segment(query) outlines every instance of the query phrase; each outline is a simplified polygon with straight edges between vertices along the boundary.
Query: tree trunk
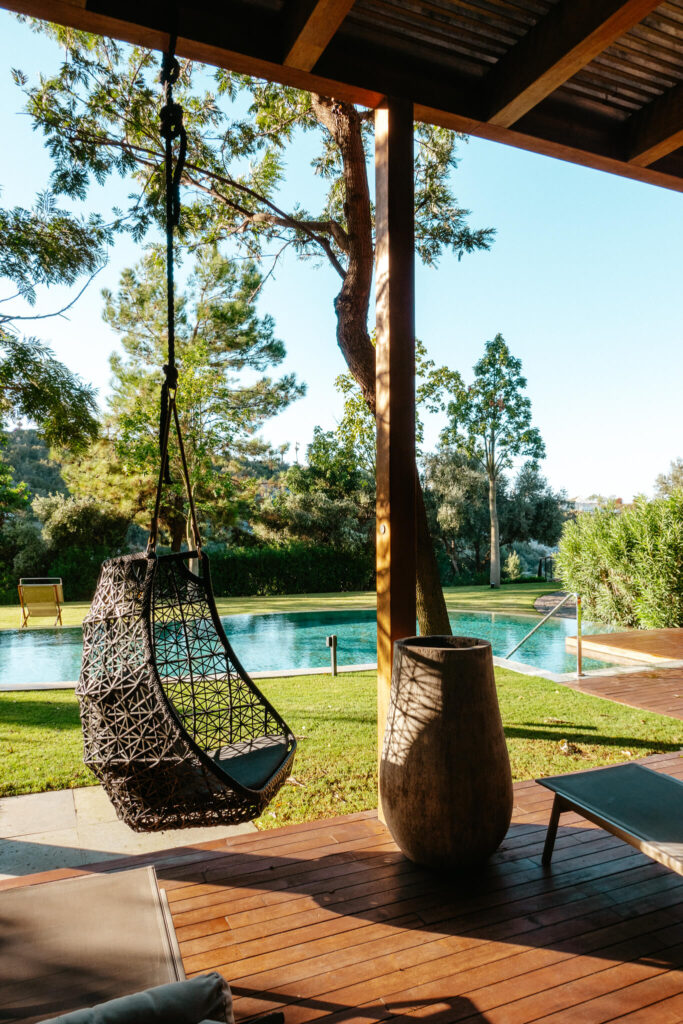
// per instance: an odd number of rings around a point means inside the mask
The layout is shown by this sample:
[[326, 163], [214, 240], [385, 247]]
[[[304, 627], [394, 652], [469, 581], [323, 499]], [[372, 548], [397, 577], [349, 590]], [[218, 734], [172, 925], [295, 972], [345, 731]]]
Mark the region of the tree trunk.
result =
[[[358, 384], [370, 411], [376, 412], [376, 383], [375, 350], [367, 329], [374, 260], [373, 228], [366, 159], [362, 136], [362, 121], [359, 113], [352, 105], [340, 103], [313, 94], [311, 98], [313, 110], [318, 121], [329, 131], [339, 148], [342, 157], [345, 192], [344, 212], [346, 217], [348, 238], [347, 267], [342, 286], [334, 302], [337, 319], [337, 341], [352, 375]], [[451, 631], [424, 504], [424, 499], [416, 465], [417, 612], [420, 634], [425, 635], [450, 635]]]
[[490, 525], [490, 586], [496, 588], [500, 587], [501, 574], [500, 565], [500, 548], [499, 527], [496, 496], [496, 477], [489, 477], [489, 503]]
[[182, 496], [175, 493], [168, 493], [167, 498], [168, 503], [164, 503], [161, 508], [161, 519], [170, 536], [172, 552], [180, 552], [186, 533], [186, 520]]
[[421, 635], [452, 635], [451, 627], [440, 578], [439, 571], [429, 527], [421, 484], [416, 467], [416, 523], [417, 545], [417, 579], [416, 583], [417, 615]]
[[171, 550], [178, 553], [181, 549], [183, 540], [185, 537], [185, 521], [183, 516], [175, 517], [174, 518], [171, 523]]

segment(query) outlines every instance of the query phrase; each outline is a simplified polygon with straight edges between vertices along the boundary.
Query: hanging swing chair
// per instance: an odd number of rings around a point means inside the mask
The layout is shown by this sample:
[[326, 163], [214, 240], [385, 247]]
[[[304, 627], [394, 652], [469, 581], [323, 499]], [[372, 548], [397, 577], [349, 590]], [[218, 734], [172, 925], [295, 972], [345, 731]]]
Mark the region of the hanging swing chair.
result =
[[[207, 556], [202, 549], [175, 399], [177, 380], [174, 349], [173, 232], [179, 218], [179, 183], [186, 148], [181, 108], [172, 100], [172, 87], [179, 74], [173, 36], [161, 70], [166, 102], [160, 114], [165, 142], [169, 361], [162, 390], [160, 433], [161, 458], [155, 505], [147, 551], [110, 559], [103, 564], [93, 602], [84, 623], [83, 668], [76, 688], [84, 735], [84, 762], [102, 783], [120, 818], [136, 831], [241, 823], [259, 816], [290, 774], [296, 747], [294, 734], [243, 669], [225, 634], [215, 605]], [[169, 483], [168, 446], [171, 420], [175, 427], [196, 550], [159, 556], [156, 549], [163, 485]], [[173, 139], [179, 139], [178, 161], [173, 169]]]

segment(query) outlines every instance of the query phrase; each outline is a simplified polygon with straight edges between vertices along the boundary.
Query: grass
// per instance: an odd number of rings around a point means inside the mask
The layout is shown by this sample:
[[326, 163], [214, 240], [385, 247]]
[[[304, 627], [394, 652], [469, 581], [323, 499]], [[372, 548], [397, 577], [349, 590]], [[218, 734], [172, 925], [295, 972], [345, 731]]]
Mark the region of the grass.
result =
[[[217, 598], [218, 611], [222, 615], [312, 611], [369, 609], [376, 607], [376, 596], [374, 591], [361, 592], [333, 593], [263, 597]], [[487, 586], [449, 587], [444, 590], [449, 608], [473, 611], [487, 611], [534, 612], [534, 601], [540, 596], [558, 588], [551, 583], [506, 584], [497, 591]], [[63, 621], [65, 626], [79, 626], [89, 607], [88, 602], [67, 602], [63, 607]], [[20, 623], [20, 610], [17, 606], [0, 606], [0, 629], [17, 629]], [[40, 628], [52, 625], [52, 620], [42, 619], [28, 628]]]
[[[300, 739], [293, 779], [281, 791], [257, 823], [262, 829], [376, 807], [376, 695], [375, 672], [265, 680], [263, 687]], [[515, 780], [563, 773], [680, 749], [683, 744], [683, 722], [582, 694], [543, 679], [497, 669], [499, 698]], [[81, 740], [76, 699], [71, 691], [0, 692], [0, 796], [93, 784], [93, 778], [81, 763]]]

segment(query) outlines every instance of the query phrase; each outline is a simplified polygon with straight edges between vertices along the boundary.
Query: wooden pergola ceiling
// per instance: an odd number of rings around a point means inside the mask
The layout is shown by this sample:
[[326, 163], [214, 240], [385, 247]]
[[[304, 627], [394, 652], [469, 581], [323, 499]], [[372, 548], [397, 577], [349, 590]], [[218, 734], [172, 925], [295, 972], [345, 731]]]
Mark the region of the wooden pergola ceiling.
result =
[[[376, 108], [387, 95], [413, 101], [416, 118], [570, 161], [683, 191], [683, 0], [397, 0], [233, 0], [222, 5], [199, 0], [179, 5], [179, 54]], [[170, 0], [0, 0], [8, 9], [162, 49], [167, 39]]]

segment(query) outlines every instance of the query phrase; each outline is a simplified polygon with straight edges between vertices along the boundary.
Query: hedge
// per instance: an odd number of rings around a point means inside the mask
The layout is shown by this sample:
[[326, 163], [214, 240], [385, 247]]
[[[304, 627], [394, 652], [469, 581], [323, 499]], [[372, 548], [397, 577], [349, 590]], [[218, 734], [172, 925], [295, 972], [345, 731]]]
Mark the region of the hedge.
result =
[[[219, 597], [237, 597], [366, 590], [374, 587], [375, 577], [374, 552], [369, 551], [350, 553], [330, 547], [293, 543], [286, 547], [208, 548], [214, 593]], [[66, 601], [89, 601], [94, 593], [101, 563], [108, 555], [104, 549], [81, 550], [71, 547], [59, 553], [45, 568], [45, 575], [63, 577]], [[9, 570], [0, 573], [0, 604], [16, 604], [18, 599], [14, 574]]]
[[375, 580], [374, 553], [370, 551], [348, 552], [329, 547], [293, 543], [285, 547], [221, 548], [208, 551], [214, 592], [219, 597], [313, 593], [364, 590], [373, 588]]

